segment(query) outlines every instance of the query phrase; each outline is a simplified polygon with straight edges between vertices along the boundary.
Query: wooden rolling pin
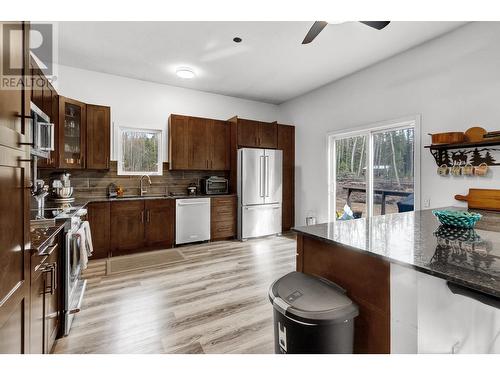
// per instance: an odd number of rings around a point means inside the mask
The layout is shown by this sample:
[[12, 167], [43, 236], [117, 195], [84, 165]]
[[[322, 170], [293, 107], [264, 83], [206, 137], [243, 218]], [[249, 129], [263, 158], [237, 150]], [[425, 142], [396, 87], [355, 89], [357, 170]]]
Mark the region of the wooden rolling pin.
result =
[[469, 193], [465, 196], [461, 195], [455, 195], [455, 199], [461, 201], [466, 201], [468, 204], [468, 208], [477, 209], [489, 210], [500, 211], [500, 190], [496, 189], [469, 189]]

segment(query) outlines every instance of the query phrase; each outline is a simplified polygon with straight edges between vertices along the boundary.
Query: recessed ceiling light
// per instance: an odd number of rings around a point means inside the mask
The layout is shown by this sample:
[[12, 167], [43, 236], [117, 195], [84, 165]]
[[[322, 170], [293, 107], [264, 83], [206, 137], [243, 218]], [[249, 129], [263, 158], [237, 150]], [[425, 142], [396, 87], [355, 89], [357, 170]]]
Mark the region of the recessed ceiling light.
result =
[[235, 43], [240, 43], [242, 40], [242, 38], [238, 37], [234, 37], [233, 40]]
[[195, 73], [194, 72], [191, 68], [183, 67], [182, 68], [178, 68], [176, 71], [176, 75], [181, 78], [186, 79], [191, 79], [195, 77]]

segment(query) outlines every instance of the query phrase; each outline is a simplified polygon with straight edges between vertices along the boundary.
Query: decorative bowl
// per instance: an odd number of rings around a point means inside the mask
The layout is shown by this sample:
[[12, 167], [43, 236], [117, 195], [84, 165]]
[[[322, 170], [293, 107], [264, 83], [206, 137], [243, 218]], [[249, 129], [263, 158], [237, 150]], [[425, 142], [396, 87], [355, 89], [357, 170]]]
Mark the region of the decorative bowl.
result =
[[446, 226], [456, 227], [463, 228], [473, 228], [478, 221], [482, 218], [482, 214], [472, 212], [464, 211], [440, 210], [433, 210], [432, 213], [436, 216], [440, 223]]

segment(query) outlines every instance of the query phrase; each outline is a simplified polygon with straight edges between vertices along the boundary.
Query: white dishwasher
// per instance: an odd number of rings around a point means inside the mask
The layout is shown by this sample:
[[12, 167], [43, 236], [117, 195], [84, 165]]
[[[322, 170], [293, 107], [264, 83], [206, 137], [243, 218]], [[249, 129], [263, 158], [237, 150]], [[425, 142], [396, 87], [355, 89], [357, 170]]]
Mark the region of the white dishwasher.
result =
[[183, 244], [192, 242], [205, 241], [210, 240], [210, 198], [192, 198], [188, 199], [176, 199], [176, 229], [175, 244]]

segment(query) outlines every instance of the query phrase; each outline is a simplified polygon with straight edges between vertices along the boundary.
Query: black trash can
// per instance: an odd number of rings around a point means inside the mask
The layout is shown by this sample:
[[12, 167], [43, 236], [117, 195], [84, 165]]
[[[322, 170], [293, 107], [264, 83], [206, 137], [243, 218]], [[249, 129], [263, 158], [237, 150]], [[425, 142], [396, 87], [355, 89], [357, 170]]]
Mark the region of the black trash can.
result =
[[275, 354], [314, 354], [353, 353], [354, 319], [358, 314], [358, 307], [345, 294], [345, 290], [336, 284], [327, 280], [297, 272], [292, 272], [273, 282], [269, 290], [269, 298], [273, 305], [274, 322]]

